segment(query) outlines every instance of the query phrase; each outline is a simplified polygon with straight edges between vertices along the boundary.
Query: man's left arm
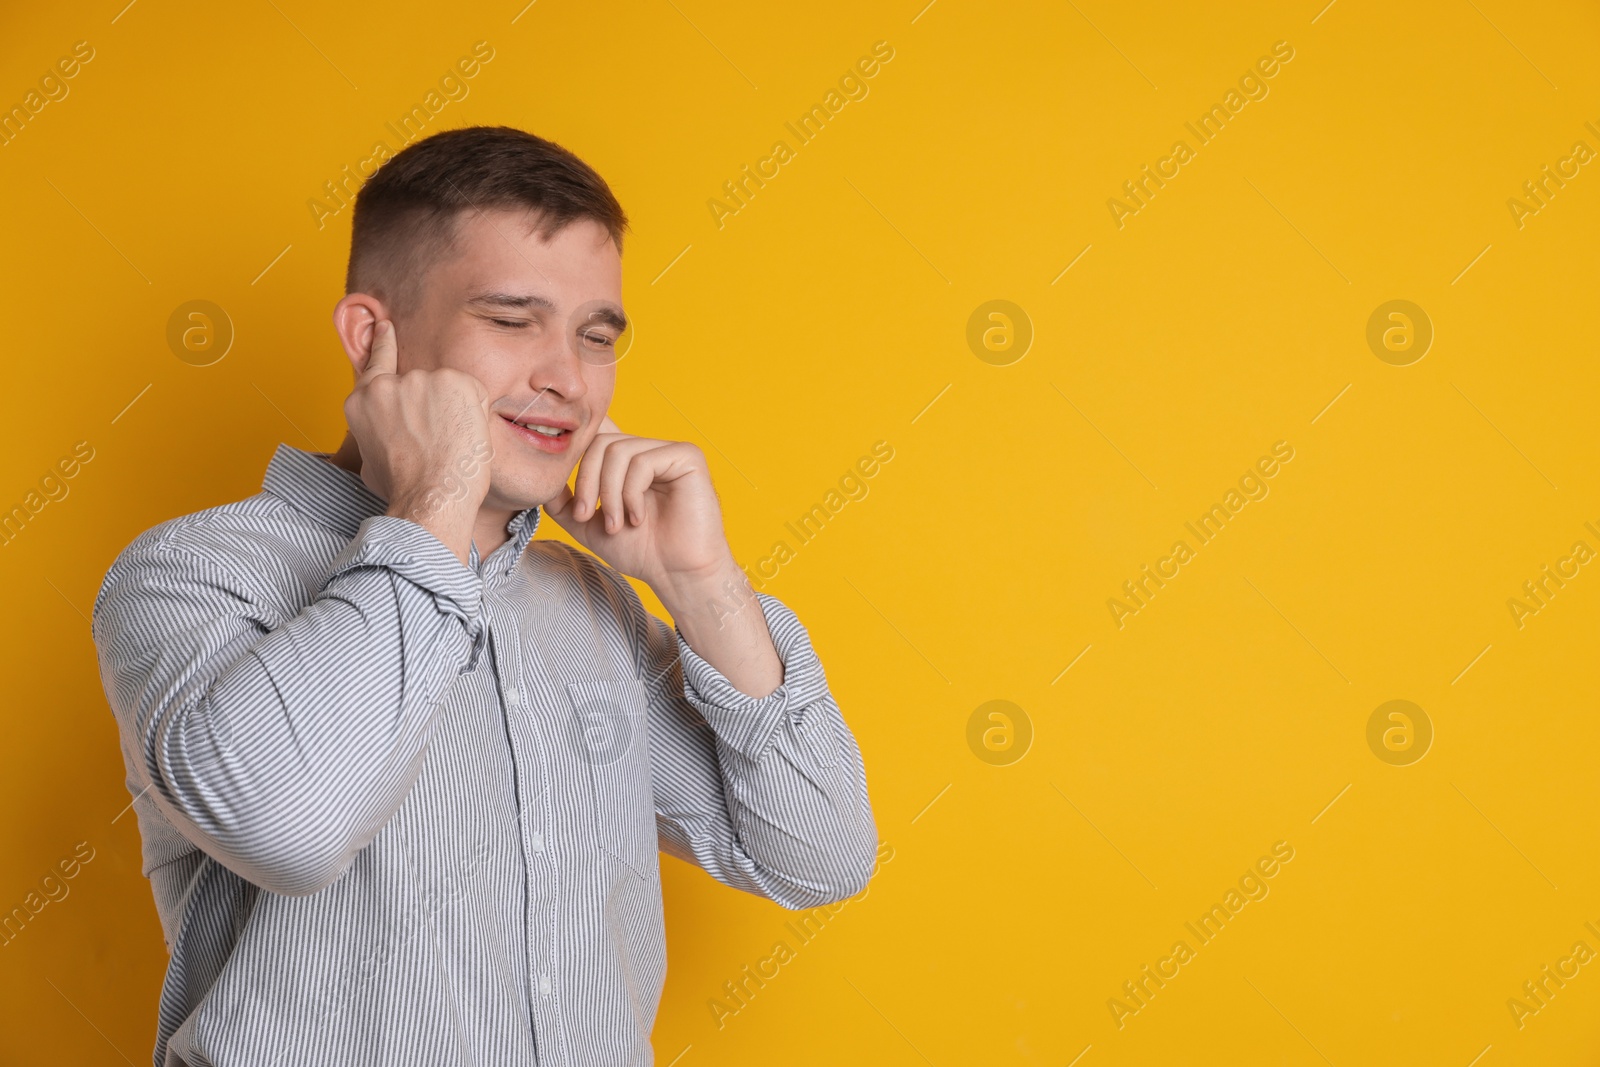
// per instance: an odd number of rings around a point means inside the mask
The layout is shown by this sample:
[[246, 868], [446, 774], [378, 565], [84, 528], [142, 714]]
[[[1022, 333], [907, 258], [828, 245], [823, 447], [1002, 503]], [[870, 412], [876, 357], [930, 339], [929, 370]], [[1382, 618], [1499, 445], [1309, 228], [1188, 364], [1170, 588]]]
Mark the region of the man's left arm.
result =
[[[626, 625], [636, 637], [637, 668], [650, 697], [652, 761], [658, 823], [663, 850], [704, 868], [720, 881], [797, 909], [853, 896], [864, 887], [873, 867], [878, 841], [867, 792], [862, 755], [833, 697], [804, 625], [776, 598], [754, 592], [728, 550], [703, 454], [692, 445], [603, 433], [584, 455], [574, 489], [546, 507], [546, 512], [611, 567]], [[648, 582], [676, 623], [676, 629], [646, 612], [637, 594], [617, 570]]]
[[[725, 883], [757, 891], [790, 907], [811, 907], [859, 893], [870, 876], [878, 843], [859, 747], [834, 698], [807, 631], [793, 611], [776, 598], [751, 591], [741, 572], [700, 596], [662, 598], [677, 628], [648, 615], [643, 667], [653, 707], [687, 701], [710, 732], [670, 729], [652, 731], [652, 751], [663, 772], [657, 791], [658, 822], [664, 850], [695, 863]], [[763, 650], [777, 668], [776, 685], [746, 685], [744, 681], [764, 659]], [[705, 773], [708, 762], [717, 780]]]

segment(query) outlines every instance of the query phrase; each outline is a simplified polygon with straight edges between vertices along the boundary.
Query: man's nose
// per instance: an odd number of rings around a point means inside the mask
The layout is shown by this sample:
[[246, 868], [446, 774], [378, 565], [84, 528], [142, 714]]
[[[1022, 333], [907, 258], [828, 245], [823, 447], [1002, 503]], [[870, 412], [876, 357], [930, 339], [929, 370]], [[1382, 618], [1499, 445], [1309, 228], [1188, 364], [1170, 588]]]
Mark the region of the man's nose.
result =
[[588, 389], [583, 374], [583, 362], [579, 355], [576, 338], [569, 336], [552, 335], [539, 339], [528, 382], [537, 393], [551, 392], [568, 399], [580, 398]]

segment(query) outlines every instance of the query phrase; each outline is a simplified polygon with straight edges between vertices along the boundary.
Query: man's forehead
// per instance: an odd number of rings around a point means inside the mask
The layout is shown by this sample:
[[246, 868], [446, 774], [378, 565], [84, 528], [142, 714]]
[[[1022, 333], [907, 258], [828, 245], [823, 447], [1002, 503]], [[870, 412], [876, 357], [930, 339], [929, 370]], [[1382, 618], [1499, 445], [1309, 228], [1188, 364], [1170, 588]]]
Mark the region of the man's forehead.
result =
[[469, 209], [463, 211], [454, 221], [454, 235], [458, 243], [469, 243], [487, 250], [497, 247], [528, 258], [578, 258], [600, 262], [620, 261], [620, 254], [607, 228], [596, 220], [584, 217], [572, 219], [547, 232], [548, 223], [543, 214], [529, 209], [505, 208]]
[[504, 211], [496, 213], [477, 213], [458, 222], [452, 255], [444, 265], [452, 275], [453, 287], [465, 303], [508, 308], [550, 311], [590, 304], [609, 304], [621, 315], [620, 257], [603, 226], [586, 219], [576, 220], [544, 240], [531, 230], [527, 212]]

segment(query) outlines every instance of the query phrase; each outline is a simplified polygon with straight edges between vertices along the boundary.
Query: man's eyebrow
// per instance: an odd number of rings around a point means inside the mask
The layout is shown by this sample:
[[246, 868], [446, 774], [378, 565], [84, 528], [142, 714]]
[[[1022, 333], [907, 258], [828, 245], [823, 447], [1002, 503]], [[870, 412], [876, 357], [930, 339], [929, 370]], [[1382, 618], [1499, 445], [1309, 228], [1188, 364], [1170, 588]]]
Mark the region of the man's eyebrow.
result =
[[555, 310], [555, 303], [548, 298], [536, 293], [515, 294], [496, 291], [486, 291], [470, 295], [465, 302], [475, 305], [519, 309], [533, 308], [548, 312]]
[[608, 304], [590, 312], [588, 316], [588, 322], [598, 322], [614, 327], [619, 333], [628, 329], [628, 321], [625, 315], [618, 309]]
[[[467, 304], [489, 307], [520, 309], [532, 308], [552, 313], [555, 309], [554, 302], [541, 294], [533, 293], [516, 294], [497, 291], [486, 291], [470, 295], [467, 299]], [[626, 330], [629, 324], [625, 315], [617, 308], [611, 305], [604, 305], [588, 313], [588, 323], [599, 322], [612, 327], [621, 332]]]

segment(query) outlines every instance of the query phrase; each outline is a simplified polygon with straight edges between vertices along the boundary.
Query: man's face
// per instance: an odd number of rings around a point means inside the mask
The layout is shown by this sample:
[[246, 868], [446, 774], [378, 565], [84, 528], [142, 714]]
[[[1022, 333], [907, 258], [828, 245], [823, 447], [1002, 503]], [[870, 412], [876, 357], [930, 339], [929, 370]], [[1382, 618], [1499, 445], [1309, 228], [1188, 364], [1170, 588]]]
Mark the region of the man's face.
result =
[[[460, 215], [453, 251], [429, 267], [409, 308], [395, 308], [398, 371], [448, 367], [471, 374], [483, 384], [490, 398], [491, 485], [483, 507], [517, 511], [547, 502], [556, 496], [598, 430], [615, 390], [615, 344], [623, 329], [620, 254], [605, 227], [591, 219], [576, 219], [544, 241], [529, 231], [531, 216], [521, 211], [493, 210]], [[564, 431], [554, 438], [516, 424], [539, 424]]]

